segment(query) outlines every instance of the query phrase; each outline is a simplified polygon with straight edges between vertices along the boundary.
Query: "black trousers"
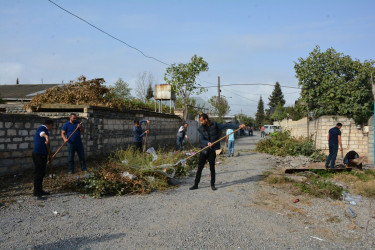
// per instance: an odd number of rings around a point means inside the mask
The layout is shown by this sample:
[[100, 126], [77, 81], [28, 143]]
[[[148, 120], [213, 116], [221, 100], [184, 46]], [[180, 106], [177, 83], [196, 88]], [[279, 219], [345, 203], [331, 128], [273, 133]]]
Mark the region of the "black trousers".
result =
[[142, 153], [143, 152], [142, 145], [143, 147], [143, 143], [141, 142], [134, 142], [134, 145], [136, 149], [137, 150]]
[[215, 166], [216, 154], [215, 150], [212, 149], [208, 149], [201, 152], [199, 157], [198, 168], [196, 175], [195, 181], [195, 185], [198, 186], [199, 183], [201, 178], [202, 171], [207, 160], [208, 160], [210, 168], [211, 178], [211, 186], [215, 184]]
[[33, 194], [36, 196], [40, 195], [43, 189], [42, 182], [43, 184], [43, 179], [45, 175], [46, 169], [47, 159], [47, 155], [39, 154], [33, 152], [32, 155], [32, 157], [34, 165], [34, 190]]

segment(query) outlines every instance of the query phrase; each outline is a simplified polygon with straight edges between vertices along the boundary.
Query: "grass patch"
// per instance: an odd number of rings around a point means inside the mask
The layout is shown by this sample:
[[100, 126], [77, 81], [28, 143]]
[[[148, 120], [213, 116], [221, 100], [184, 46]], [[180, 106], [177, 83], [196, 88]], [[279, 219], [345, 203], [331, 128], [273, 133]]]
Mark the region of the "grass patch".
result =
[[348, 172], [338, 173], [333, 176], [333, 179], [343, 182], [350, 186], [353, 193], [368, 197], [375, 197], [375, 171], [373, 170], [366, 170], [364, 171], [354, 171]]
[[318, 198], [329, 197], [333, 199], [339, 199], [341, 196], [343, 189], [343, 188], [338, 186], [334, 184], [330, 181], [317, 177], [314, 177], [309, 179], [304, 183], [295, 183], [295, 186], [299, 188], [302, 193], [307, 193]]
[[311, 138], [301, 137], [297, 138], [291, 136], [290, 131], [285, 131], [281, 132], [276, 132], [270, 135], [270, 137], [262, 140], [258, 142], [255, 149], [259, 152], [267, 153], [273, 155], [281, 156], [285, 156], [289, 155], [294, 156], [303, 155], [311, 158], [317, 161], [321, 161], [325, 159], [324, 155], [321, 151], [314, 148], [313, 140]]

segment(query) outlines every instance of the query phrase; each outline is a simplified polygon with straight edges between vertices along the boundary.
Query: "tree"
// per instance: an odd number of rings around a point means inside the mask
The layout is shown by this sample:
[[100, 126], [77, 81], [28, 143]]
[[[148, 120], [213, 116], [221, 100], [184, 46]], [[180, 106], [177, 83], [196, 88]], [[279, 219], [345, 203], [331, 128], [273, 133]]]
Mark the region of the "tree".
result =
[[295, 105], [293, 106], [284, 107], [287, 114], [287, 117], [290, 118], [295, 121], [299, 120], [303, 118], [306, 118], [307, 114], [307, 111], [305, 105], [302, 105], [300, 100], [301, 99], [297, 100]]
[[270, 97], [269, 96], [269, 101], [268, 105], [270, 108], [272, 107], [276, 108], [279, 102], [283, 107], [285, 104], [285, 100], [280, 86], [279, 82], [276, 82], [274, 89]]
[[265, 118], [264, 107], [264, 103], [262, 99], [262, 97], [260, 97], [260, 99], [258, 103], [257, 109], [257, 113], [255, 115], [255, 126], [258, 128], [260, 128], [263, 124]]
[[225, 97], [223, 96], [220, 97], [220, 102], [217, 96], [214, 96], [210, 98], [209, 103], [214, 109], [214, 114], [218, 116], [218, 120], [219, 122], [223, 122], [223, 116], [224, 116], [230, 111], [230, 107]]
[[276, 107], [275, 111], [271, 117], [274, 120], [279, 121], [279, 122], [287, 117], [287, 114], [284, 108], [280, 102], [279, 102], [277, 106]]
[[313, 112], [316, 117], [324, 115], [340, 115], [355, 119], [356, 124], [365, 124], [373, 113], [373, 102], [374, 98], [371, 91], [371, 72], [374, 72], [374, 61], [364, 61], [363, 63], [358, 60], [354, 60], [349, 56], [337, 52], [332, 48], [327, 49], [325, 52], [321, 52], [320, 47], [316, 46], [306, 59], [300, 58], [294, 66], [299, 83], [298, 83], [301, 88], [301, 101], [306, 104], [309, 112]]
[[245, 115], [246, 114], [239, 113], [241, 114], [236, 115], [238, 120], [239, 120], [241, 124], [242, 123], [248, 126], [252, 126], [252, 128], [255, 124], [255, 119], [253, 117]]
[[19, 84], [19, 78], [17, 76], [16, 83], [18, 86]]
[[[196, 99], [192, 98], [189, 98], [188, 108], [188, 112], [189, 116], [196, 117], [200, 112], [201, 114], [204, 107], [204, 105], [198, 105]], [[176, 97], [175, 106], [177, 108], [184, 108], [183, 102], [182, 98], [178, 97], [177, 99]]]
[[146, 100], [148, 101], [152, 98], [154, 97], [154, 94], [153, 89], [151, 83], [149, 83], [149, 85], [147, 89]]
[[111, 91], [111, 98], [124, 99], [130, 99], [131, 97], [131, 88], [129, 88], [129, 84], [122, 80], [122, 78], [120, 78], [115, 82], [115, 86], [114, 87]]
[[139, 73], [137, 77], [136, 83], [135, 94], [136, 92], [136, 97], [143, 101], [149, 100], [151, 98], [147, 99], [148, 87], [152, 85], [154, 82], [154, 78], [152, 74], [145, 71], [146, 72]]
[[184, 107], [184, 112], [183, 119], [186, 120], [188, 111], [189, 100], [190, 94], [196, 94], [198, 95], [204, 91], [204, 88], [200, 86], [200, 84], [196, 83], [196, 77], [202, 72], [208, 71], [209, 67], [207, 62], [202, 59], [204, 58], [195, 55], [191, 58], [191, 62], [187, 63], [172, 64], [171, 66], [167, 68], [164, 78], [167, 84], [170, 84], [172, 88], [175, 92], [177, 96], [182, 98], [182, 103]]

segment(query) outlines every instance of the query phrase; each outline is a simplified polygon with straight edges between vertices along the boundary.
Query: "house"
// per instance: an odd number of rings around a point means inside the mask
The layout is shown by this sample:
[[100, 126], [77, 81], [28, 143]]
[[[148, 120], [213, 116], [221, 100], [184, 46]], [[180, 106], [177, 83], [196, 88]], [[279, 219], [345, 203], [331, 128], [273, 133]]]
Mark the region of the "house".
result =
[[31, 100], [35, 95], [43, 93], [48, 89], [61, 85], [62, 84], [13, 84], [11, 85], [0, 85], [0, 98], [7, 104], [14, 104], [22, 102], [30, 102]]

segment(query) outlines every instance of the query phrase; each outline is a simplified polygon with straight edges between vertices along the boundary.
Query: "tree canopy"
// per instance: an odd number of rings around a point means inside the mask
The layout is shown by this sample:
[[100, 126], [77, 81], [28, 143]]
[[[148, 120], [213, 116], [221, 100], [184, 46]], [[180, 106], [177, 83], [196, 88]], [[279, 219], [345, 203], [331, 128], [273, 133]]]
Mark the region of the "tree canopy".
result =
[[149, 83], [149, 85], [147, 89], [146, 98], [147, 102], [148, 101], [152, 98], [154, 97], [154, 93], [151, 83]]
[[301, 101], [307, 104], [308, 110], [313, 112], [314, 116], [318, 117], [322, 115], [340, 115], [353, 118], [357, 124], [362, 124], [366, 123], [373, 113], [373, 104], [374, 98], [372, 94], [371, 83], [371, 72], [374, 72], [374, 61], [367, 61], [361, 62], [358, 60], [353, 60], [350, 56], [337, 52], [332, 47], [321, 53], [320, 47], [316, 46], [306, 59], [300, 57], [294, 66], [301, 90]]
[[111, 91], [112, 95], [116, 98], [121, 99], [130, 99], [131, 97], [131, 88], [129, 88], [129, 84], [122, 80], [122, 78], [119, 78], [115, 83], [115, 85], [113, 89]]
[[209, 103], [214, 109], [214, 114], [219, 116], [218, 122], [223, 122], [223, 117], [230, 111], [230, 107], [227, 100], [224, 96], [221, 96], [219, 101], [218, 96], [214, 96], [210, 98]]
[[276, 107], [275, 111], [272, 115], [271, 118], [276, 121], [280, 121], [279, 122], [287, 117], [287, 114], [282, 104], [279, 102]]
[[196, 77], [202, 72], [208, 71], [209, 67], [207, 62], [202, 59], [204, 58], [194, 55], [189, 63], [185, 63], [173, 64], [167, 68], [165, 73], [164, 78], [167, 84], [170, 84], [172, 88], [175, 92], [177, 96], [182, 98], [182, 103], [184, 107], [184, 120], [186, 120], [187, 116], [190, 95], [195, 94], [199, 95], [205, 89], [198, 84], [200, 83], [196, 83]]
[[285, 101], [284, 96], [281, 89], [279, 82], [276, 82], [274, 89], [272, 93], [268, 99], [269, 99], [269, 101], [268, 105], [270, 108], [273, 107], [275, 108], [280, 102], [281, 106], [283, 106], [285, 105]]
[[260, 128], [262, 126], [265, 119], [264, 107], [264, 103], [262, 99], [262, 97], [260, 97], [260, 99], [258, 103], [257, 110], [257, 111], [255, 115], [255, 127]]

